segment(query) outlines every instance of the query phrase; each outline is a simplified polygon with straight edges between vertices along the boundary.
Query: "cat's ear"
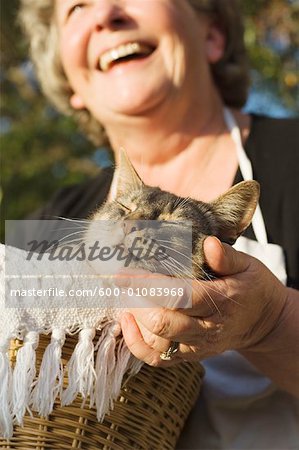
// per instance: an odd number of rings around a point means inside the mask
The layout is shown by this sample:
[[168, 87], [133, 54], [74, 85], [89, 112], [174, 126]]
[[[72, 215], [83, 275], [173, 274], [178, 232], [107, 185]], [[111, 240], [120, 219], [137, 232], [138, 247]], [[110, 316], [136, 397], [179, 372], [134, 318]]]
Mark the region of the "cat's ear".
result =
[[239, 236], [250, 224], [259, 199], [260, 189], [259, 183], [255, 181], [243, 181], [234, 186], [214, 201], [211, 203], [215, 212], [219, 226], [219, 231], [218, 236], [221, 240], [230, 244], [233, 244]]
[[118, 197], [128, 192], [133, 190], [137, 190], [141, 189], [144, 185], [142, 181], [131, 163], [124, 149], [121, 149], [119, 153], [119, 161], [116, 173], [117, 178], [116, 185], [116, 193], [117, 197]]

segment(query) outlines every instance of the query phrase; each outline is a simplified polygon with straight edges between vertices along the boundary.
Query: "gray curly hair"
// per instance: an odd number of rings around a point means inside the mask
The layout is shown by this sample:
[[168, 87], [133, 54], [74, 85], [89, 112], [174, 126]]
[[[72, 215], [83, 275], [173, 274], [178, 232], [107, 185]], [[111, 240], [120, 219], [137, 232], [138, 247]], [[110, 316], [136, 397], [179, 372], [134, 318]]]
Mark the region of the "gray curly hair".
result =
[[[74, 116], [80, 126], [90, 139], [97, 145], [107, 144], [108, 140], [104, 129], [87, 110], [76, 111], [70, 105], [70, 98], [73, 92], [68, 81], [63, 69], [58, 50], [58, 32], [54, 17], [54, 0], [20, 0], [19, 21], [25, 34], [29, 40], [31, 57], [35, 66], [37, 75], [43, 91], [57, 109], [65, 114]], [[225, 104], [232, 107], [242, 107], [246, 101], [249, 82], [249, 66], [243, 38], [243, 25], [238, 0], [187, 0], [195, 9], [214, 18], [224, 32], [227, 39], [225, 52], [223, 58], [215, 64], [211, 65], [211, 70], [216, 84]]]

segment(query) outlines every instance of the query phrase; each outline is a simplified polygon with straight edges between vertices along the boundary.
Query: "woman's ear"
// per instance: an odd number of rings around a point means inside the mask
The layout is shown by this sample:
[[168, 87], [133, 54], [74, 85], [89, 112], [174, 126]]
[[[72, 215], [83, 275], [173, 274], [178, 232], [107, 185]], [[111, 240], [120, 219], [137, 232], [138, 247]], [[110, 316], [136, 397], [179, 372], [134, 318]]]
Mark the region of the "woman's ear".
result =
[[206, 53], [208, 60], [210, 64], [216, 63], [223, 57], [225, 49], [226, 43], [226, 36], [217, 23], [211, 21], [207, 35], [206, 40]]
[[85, 107], [85, 105], [83, 101], [79, 95], [77, 94], [72, 94], [70, 98], [70, 105], [71, 105], [73, 109], [77, 110], [84, 109]]

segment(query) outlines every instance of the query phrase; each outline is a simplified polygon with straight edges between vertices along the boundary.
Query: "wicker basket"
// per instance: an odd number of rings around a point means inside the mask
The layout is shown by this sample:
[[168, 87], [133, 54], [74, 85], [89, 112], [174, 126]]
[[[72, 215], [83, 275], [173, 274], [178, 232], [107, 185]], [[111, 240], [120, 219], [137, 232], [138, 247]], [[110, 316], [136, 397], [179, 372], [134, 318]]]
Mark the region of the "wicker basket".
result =
[[[106, 415], [102, 423], [97, 422], [96, 411], [87, 407], [82, 408], [82, 401], [78, 396], [71, 406], [61, 407], [58, 399], [52, 413], [48, 418], [41, 418], [34, 413], [33, 417], [25, 416], [24, 427], [15, 426], [13, 438], [9, 441], [0, 439], [0, 448], [10, 449], [37, 450], [85, 449], [122, 450], [128, 449], [159, 450], [174, 449], [188, 415], [199, 393], [203, 376], [203, 368], [197, 363], [183, 363], [167, 369], [155, 368], [145, 365], [138, 374], [124, 383], [119, 397], [110, 413]], [[68, 361], [78, 338], [69, 335], [63, 348], [63, 364]], [[41, 336], [40, 343], [37, 352], [37, 367], [39, 368], [43, 352], [49, 341], [49, 336]], [[13, 341], [11, 348], [11, 360], [14, 364], [17, 349], [21, 346], [21, 341]]]

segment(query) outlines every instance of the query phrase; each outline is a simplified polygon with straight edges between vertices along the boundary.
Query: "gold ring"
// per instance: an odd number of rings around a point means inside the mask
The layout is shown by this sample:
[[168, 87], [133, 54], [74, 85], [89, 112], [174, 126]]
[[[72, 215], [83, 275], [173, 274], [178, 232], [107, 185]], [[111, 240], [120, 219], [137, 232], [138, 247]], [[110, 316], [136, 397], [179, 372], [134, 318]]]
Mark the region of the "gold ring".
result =
[[170, 346], [167, 351], [160, 353], [160, 356], [161, 360], [167, 361], [171, 360], [173, 356], [179, 349], [180, 342], [172, 341]]

